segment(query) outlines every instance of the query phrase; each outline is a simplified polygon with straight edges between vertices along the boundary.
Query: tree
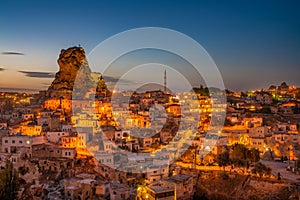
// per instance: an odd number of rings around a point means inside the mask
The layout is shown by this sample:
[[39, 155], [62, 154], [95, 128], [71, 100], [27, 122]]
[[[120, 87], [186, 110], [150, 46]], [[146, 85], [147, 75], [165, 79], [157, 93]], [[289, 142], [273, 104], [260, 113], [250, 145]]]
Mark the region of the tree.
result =
[[5, 168], [0, 171], [0, 199], [3, 200], [11, 200], [16, 199], [18, 190], [19, 188], [19, 179], [17, 171], [13, 168], [13, 164], [9, 161], [7, 161]]
[[231, 155], [232, 160], [236, 159], [240, 159], [245, 161], [247, 160], [253, 162], [258, 162], [260, 159], [260, 153], [258, 149], [252, 148], [249, 150], [245, 145], [241, 144], [236, 144], [232, 146], [232, 150]]
[[257, 174], [258, 174], [260, 178], [264, 175], [268, 175], [267, 176], [271, 175], [271, 168], [270, 168], [259, 162], [258, 163], [257, 162], [252, 170], [252, 173]]
[[248, 157], [251, 162], [258, 162], [260, 159], [260, 153], [258, 149], [252, 148], [251, 148], [249, 152], [250, 153], [249, 157]]
[[296, 95], [296, 99], [300, 99], [300, 93], [298, 89], [298, 93]]
[[227, 126], [234, 126], [234, 122], [233, 124], [229, 119], [226, 118], [224, 123], [226, 127]]
[[241, 92], [241, 97], [247, 97], [247, 95], [248, 97], [247, 92]]
[[9, 111], [13, 110], [14, 105], [12, 101], [13, 100], [6, 100], [4, 105], [3, 108], [4, 113], [5, 111]]
[[300, 156], [298, 156], [298, 158], [295, 163], [295, 166], [298, 170], [300, 167]]
[[277, 175], [277, 180], [281, 180], [281, 175], [279, 171]]
[[271, 113], [271, 108], [269, 107], [265, 107], [267, 106], [263, 107], [260, 111], [262, 113], [267, 114], [271, 114], [272, 112]]
[[232, 160], [232, 164], [233, 163], [235, 167], [246, 167], [247, 165], [247, 161], [237, 158], [235, 158]]
[[206, 86], [205, 89], [201, 84], [200, 88], [195, 87], [194, 89], [193, 87], [193, 89], [196, 94], [200, 94], [202, 96], [209, 96], [210, 94], [209, 90]]
[[297, 106], [295, 107], [293, 107], [292, 110], [294, 114], [299, 114], [300, 110]]
[[239, 144], [234, 144], [236, 145], [232, 146], [232, 159], [239, 158], [237, 159], [245, 160], [247, 159], [248, 151], [248, 150], [245, 145]]
[[222, 153], [217, 156], [217, 162], [220, 167], [223, 167], [224, 172], [225, 171], [225, 167], [230, 164], [229, 152], [227, 151], [226, 151]]

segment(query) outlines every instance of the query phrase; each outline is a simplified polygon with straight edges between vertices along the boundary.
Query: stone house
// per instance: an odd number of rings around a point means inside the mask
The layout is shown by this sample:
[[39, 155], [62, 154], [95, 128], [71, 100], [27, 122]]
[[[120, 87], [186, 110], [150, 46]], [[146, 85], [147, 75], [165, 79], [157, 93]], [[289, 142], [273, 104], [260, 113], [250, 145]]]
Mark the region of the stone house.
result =
[[115, 182], [111, 182], [110, 185], [110, 200], [129, 200], [130, 198], [130, 188], [125, 184], [123, 184]]
[[189, 175], [185, 174], [179, 174], [181, 175], [172, 176], [168, 178], [162, 179], [161, 181], [154, 183], [151, 185], [149, 186], [158, 186], [162, 188], [170, 188], [174, 190], [175, 190], [175, 192], [174, 196], [176, 196], [176, 199], [187, 200], [193, 199], [194, 192], [193, 183], [193, 177]]

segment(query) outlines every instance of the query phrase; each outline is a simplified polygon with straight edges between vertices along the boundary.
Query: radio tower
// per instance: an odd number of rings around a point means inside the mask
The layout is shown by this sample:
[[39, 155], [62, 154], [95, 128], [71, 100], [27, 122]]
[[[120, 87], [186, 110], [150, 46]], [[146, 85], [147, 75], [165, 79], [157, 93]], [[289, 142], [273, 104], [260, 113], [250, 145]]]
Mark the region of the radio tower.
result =
[[164, 93], [166, 94], [167, 89], [166, 84], [167, 86], [167, 78], [166, 74], [166, 70], [165, 68], [164, 75]]

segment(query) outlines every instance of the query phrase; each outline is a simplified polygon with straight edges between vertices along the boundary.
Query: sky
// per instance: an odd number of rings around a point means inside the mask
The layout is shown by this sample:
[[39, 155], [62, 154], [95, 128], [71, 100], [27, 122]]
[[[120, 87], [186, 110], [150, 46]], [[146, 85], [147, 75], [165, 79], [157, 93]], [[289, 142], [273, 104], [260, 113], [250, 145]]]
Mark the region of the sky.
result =
[[[278, 85], [284, 81], [291, 85], [300, 86], [299, 74], [300, 70], [300, 1], [279, 1], [275, 0], [253, 1], [240, 0], [236, 1], [171, 1], [163, 0], [141, 1], [54, 1], [16, 1], [2, 0], [0, 6], [0, 88], [24, 88], [45, 89], [50, 85], [53, 76], [59, 69], [57, 59], [61, 50], [80, 44], [88, 54], [102, 41], [120, 32], [139, 27], [162, 27], [178, 31], [192, 38], [203, 46], [216, 64], [222, 76], [226, 88], [237, 91], [266, 88], [272, 85]], [[179, 88], [178, 81], [171, 81], [176, 76], [169, 72], [167, 83]], [[156, 76], [162, 79], [162, 73]], [[140, 74], [143, 70], [138, 70]], [[164, 70], [160, 69], [159, 73]]]

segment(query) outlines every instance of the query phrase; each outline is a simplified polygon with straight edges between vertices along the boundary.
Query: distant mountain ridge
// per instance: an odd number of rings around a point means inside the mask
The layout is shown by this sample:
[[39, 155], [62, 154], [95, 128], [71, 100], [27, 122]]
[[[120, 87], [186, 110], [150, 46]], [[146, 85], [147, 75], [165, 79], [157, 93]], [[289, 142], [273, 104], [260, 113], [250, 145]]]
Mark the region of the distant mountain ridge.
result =
[[0, 88], [0, 92], [6, 92], [21, 93], [37, 93], [41, 90], [39, 89], [35, 89], [19, 88]]

